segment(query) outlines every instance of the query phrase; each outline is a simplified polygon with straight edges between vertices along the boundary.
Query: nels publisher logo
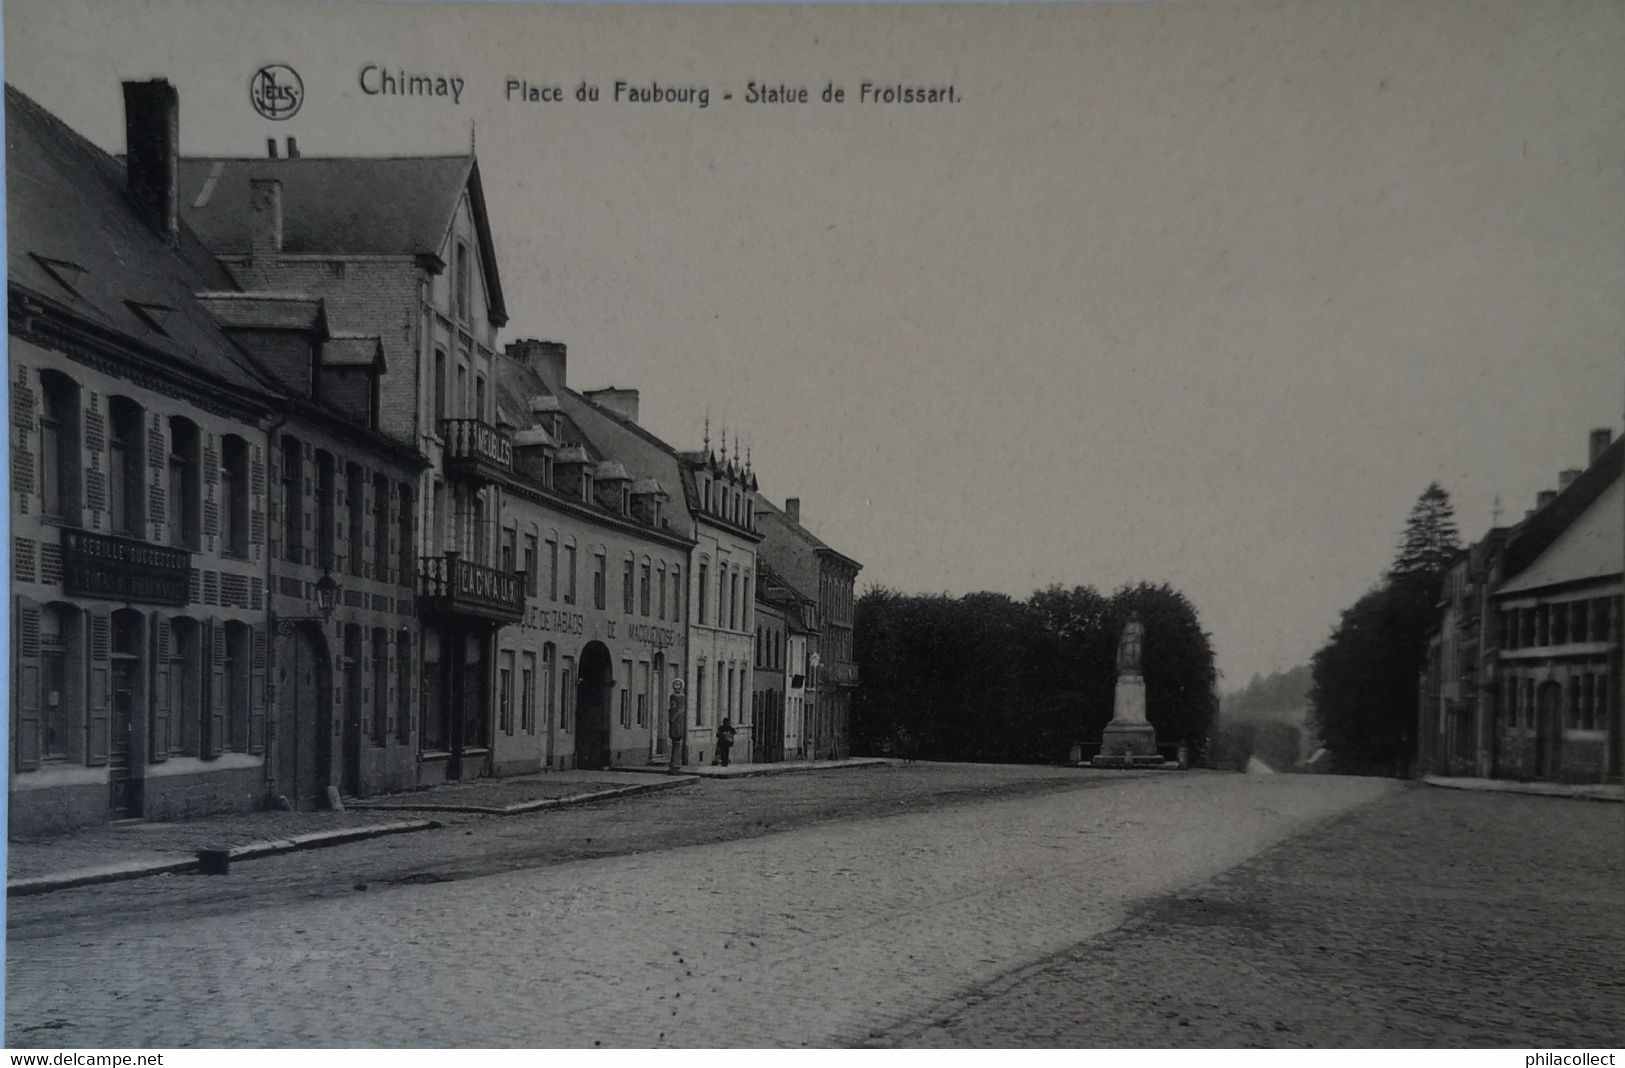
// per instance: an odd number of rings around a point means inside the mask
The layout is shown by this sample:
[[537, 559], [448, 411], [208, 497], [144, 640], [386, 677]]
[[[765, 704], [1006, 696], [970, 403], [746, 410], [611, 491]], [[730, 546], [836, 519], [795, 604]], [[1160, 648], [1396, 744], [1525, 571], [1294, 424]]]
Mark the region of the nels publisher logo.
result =
[[255, 110], [264, 118], [277, 121], [292, 118], [301, 108], [305, 93], [301, 78], [290, 66], [272, 63], [257, 70], [250, 81], [250, 99]]

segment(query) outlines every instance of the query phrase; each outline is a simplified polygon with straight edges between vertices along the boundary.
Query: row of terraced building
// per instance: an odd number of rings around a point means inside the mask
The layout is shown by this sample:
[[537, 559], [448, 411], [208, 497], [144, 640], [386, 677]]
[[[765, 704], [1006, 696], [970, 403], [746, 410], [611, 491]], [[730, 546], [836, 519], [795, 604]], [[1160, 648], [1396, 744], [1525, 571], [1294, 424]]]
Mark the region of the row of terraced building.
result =
[[853, 586], [860, 566], [802, 526], [797, 499], [769, 505], [750, 462], [704, 432], [693, 450], [674, 449], [641, 425], [637, 390], [572, 388], [565, 345], [529, 339], [497, 346], [507, 316], [492, 224], [476, 157], [312, 158], [272, 141], [264, 158], [191, 158], [180, 154], [178, 94], [163, 80], [124, 84], [126, 154], [110, 156], [11, 86], [6, 94], [12, 562], [10, 832], [33, 835], [118, 818], [172, 818], [277, 805], [299, 808], [474, 777], [667, 762], [667, 713], [675, 694], [686, 722], [684, 763], [714, 760], [719, 723], [736, 727], [736, 757], [763, 761], [845, 757], [853, 687]]
[[1555, 488], [1542, 491], [1520, 522], [1495, 527], [1456, 556], [1443, 580], [1437, 628], [1432, 632], [1420, 684], [1418, 765], [1424, 774], [1591, 783], [1621, 780], [1622, 628], [1625, 624], [1625, 443], [1603, 427], [1590, 433], [1585, 466], [1560, 470]]

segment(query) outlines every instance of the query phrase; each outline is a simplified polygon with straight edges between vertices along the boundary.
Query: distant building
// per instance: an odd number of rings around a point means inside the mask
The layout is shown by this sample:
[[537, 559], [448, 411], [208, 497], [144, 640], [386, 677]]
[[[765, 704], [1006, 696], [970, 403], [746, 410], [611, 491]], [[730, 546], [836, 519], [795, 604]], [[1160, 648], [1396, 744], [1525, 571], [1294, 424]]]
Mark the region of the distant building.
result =
[[806, 711], [813, 685], [809, 679], [810, 637], [815, 634], [816, 604], [793, 589], [759, 555], [757, 600], [758, 642], [755, 677], [757, 695], [753, 712], [759, 742], [753, 759], [766, 762], [801, 759], [812, 750]]
[[1515, 527], [1493, 530], [1459, 557], [1446, 576], [1439, 631], [1433, 636], [1421, 686], [1420, 765], [1425, 772], [1581, 782], [1616, 780], [1620, 777], [1620, 699], [1622, 594], [1625, 590], [1625, 564], [1619, 548], [1625, 543], [1625, 441], [1612, 441], [1610, 430], [1591, 434], [1588, 467], [1561, 472], [1558, 489], [1541, 492], [1536, 506]]
[[844, 758], [849, 755], [852, 696], [859, 682], [853, 642], [855, 582], [862, 565], [825, 544], [800, 523], [800, 499], [790, 497], [782, 511], [758, 495], [755, 504], [763, 538], [758, 554], [785, 584], [816, 605], [818, 623], [809, 660], [805, 757], [813, 759]]

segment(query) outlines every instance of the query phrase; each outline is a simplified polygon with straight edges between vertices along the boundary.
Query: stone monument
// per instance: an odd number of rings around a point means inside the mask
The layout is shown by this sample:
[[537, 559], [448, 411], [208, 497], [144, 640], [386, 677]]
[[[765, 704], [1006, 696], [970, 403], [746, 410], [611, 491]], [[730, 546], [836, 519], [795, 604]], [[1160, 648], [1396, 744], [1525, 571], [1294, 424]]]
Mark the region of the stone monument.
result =
[[1117, 658], [1117, 675], [1112, 719], [1104, 728], [1100, 751], [1092, 760], [1095, 767], [1130, 767], [1142, 765], [1161, 765], [1163, 761], [1157, 749], [1155, 729], [1147, 720], [1145, 712], [1145, 686], [1141, 671], [1143, 627], [1136, 614], [1131, 614], [1120, 639]]

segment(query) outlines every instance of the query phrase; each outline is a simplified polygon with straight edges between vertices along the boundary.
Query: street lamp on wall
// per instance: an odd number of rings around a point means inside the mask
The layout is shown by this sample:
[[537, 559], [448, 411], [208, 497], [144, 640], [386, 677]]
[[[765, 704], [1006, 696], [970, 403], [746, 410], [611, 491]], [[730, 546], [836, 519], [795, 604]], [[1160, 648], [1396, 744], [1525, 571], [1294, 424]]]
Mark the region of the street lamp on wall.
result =
[[324, 623], [330, 621], [335, 610], [339, 584], [332, 576], [330, 572], [325, 572], [315, 585], [315, 589], [318, 611]]

